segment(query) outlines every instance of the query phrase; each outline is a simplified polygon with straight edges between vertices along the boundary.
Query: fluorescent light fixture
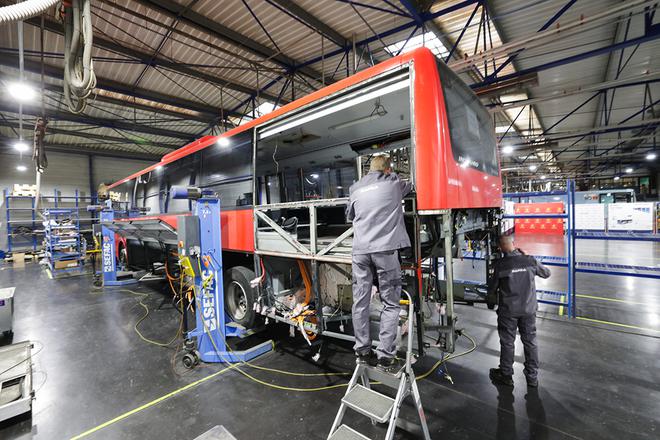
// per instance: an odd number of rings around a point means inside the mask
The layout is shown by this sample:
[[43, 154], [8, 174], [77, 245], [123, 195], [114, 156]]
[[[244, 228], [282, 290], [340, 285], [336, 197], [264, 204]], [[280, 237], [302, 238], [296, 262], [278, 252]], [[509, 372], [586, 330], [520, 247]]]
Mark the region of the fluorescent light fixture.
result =
[[10, 96], [11, 96], [16, 100], [20, 102], [24, 102], [31, 101], [35, 96], [35, 90], [31, 86], [24, 82], [12, 82], [7, 85], [7, 90]]
[[230, 141], [228, 137], [220, 137], [217, 142], [218, 145], [222, 147], [226, 147], [230, 145]]
[[357, 96], [353, 98], [305, 115], [298, 118], [267, 129], [260, 133], [259, 138], [262, 140], [290, 129], [321, 118], [328, 115], [341, 111], [359, 104], [399, 90], [404, 89], [409, 87], [409, 79], [406, 75], [404, 79], [384, 87], [381, 87], [377, 84], [369, 88], [369, 92]]
[[20, 141], [16, 143], [15, 142], [14, 146], [17, 151], [22, 152], [28, 151], [29, 147], [28, 144], [22, 141]]
[[314, 178], [312, 179], [317, 179], [319, 178], [319, 174], [315, 173], [311, 173], [313, 174], [310, 174], [310, 177]]
[[656, 153], [651, 152], [646, 155], [646, 160], [655, 160], [657, 156]]
[[500, 134], [508, 132], [511, 132], [512, 129], [509, 129], [509, 126], [496, 126], [495, 128], [495, 132]]
[[628, 173], [628, 174], [633, 172], [633, 168], [631, 167], [629, 167], [625, 169], [625, 172]]
[[531, 165], [527, 168], [531, 171], [534, 172], [538, 169], [537, 165]]
[[545, 177], [547, 176], [544, 175], [540, 176], [541, 181], [542, 180], [545, 180], [547, 178]]
[[620, 176], [614, 176], [613, 180], [616, 181], [620, 180]]
[[512, 146], [510, 145], [506, 145], [502, 147], [502, 153], [505, 154], [511, 154], [514, 150]]
[[20, 172], [23, 172], [27, 170], [27, 167], [23, 165], [18, 165], [17, 167], [16, 165], [16, 170]]

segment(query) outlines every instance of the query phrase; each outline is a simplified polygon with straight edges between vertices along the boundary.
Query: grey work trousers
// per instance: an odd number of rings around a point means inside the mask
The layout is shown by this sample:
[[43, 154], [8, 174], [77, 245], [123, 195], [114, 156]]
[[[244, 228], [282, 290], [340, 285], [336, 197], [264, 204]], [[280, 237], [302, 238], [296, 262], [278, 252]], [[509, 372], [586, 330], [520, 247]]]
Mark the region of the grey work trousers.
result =
[[538, 357], [538, 349], [536, 339], [536, 315], [528, 315], [520, 317], [511, 317], [498, 314], [498, 330], [501, 348], [500, 359], [500, 368], [503, 375], [512, 375], [515, 350], [516, 329], [520, 332], [520, 337], [523, 344], [525, 361], [524, 364], [524, 373], [527, 379], [531, 381], [537, 381], [539, 360]]
[[376, 350], [378, 358], [393, 358], [396, 353], [396, 340], [400, 309], [399, 303], [401, 296], [401, 270], [397, 251], [391, 251], [353, 255], [352, 259], [353, 303], [352, 314], [354, 333], [356, 341], [354, 348], [356, 353], [363, 354], [370, 350], [372, 341], [370, 335], [370, 305], [374, 274], [377, 273], [380, 299], [383, 306], [380, 318], [379, 344]]

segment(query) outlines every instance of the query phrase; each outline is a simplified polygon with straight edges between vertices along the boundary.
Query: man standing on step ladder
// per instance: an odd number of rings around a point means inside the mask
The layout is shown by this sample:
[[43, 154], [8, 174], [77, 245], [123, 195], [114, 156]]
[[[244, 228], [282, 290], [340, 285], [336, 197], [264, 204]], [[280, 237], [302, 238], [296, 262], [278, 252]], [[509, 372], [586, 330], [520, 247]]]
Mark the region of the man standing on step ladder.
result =
[[526, 255], [519, 249], [515, 248], [512, 236], [502, 236], [499, 241], [499, 245], [504, 257], [495, 262], [493, 276], [489, 284], [487, 300], [489, 304], [498, 304], [497, 315], [498, 331], [500, 339], [501, 351], [499, 368], [490, 369], [490, 379], [496, 384], [513, 386], [513, 373], [514, 349], [517, 329], [524, 347], [524, 373], [529, 387], [538, 387], [538, 349], [536, 339], [536, 320], [537, 302], [535, 284], [535, 277], [548, 278], [551, 274], [549, 269], [537, 261], [534, 257]]
[[389, 157], [382, 155], [372, 158], [369, 173], [351, 186], [347, 217], [353, 224], [352, 268], [353, 288], [353, 299], [352, 318], [356, 342], [354, 347], [358, 363], [371, 363], [373, 356], [370, 333], [370, 304], [374, 275], [378, 276], [379, 294], [383, 308], [380, 319], [379, 344], [376, 350], [378, 361], [378, 367], [387, 372], [396, 372], [401, 367], [395, 359], [396, 349], [396, 340], [400, 309], [401, 287], [401, 271], [398, 250], [412, 246], [405, 227], [401, 200], [412, 191], [412, 184], [401, 180], [393, 173]]

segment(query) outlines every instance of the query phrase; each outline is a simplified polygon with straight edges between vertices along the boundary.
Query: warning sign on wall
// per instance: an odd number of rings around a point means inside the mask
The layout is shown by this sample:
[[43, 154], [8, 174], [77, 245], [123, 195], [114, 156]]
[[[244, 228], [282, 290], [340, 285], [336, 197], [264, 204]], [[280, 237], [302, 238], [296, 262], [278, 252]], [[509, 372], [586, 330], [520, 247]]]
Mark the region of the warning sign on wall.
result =
[[[541, 217], [537, 218], [515, 219], [515, 233], [554, 234], [563, 235], [564, 231], [564, 219], [560, 218], [545, 218]], [[516, 214], [530, 214], [534, 215], [551, 214], [564, 214], [564, 206], [563, 202], [551, 202], [549, 203], [517, 203], [514, 208]]]

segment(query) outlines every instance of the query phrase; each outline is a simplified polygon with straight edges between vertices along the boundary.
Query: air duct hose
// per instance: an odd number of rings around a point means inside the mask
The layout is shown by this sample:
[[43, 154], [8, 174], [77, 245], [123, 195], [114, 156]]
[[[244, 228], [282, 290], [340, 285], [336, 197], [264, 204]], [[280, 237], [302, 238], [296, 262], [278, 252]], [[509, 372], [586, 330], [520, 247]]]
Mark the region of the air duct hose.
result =
[[65, 43], [64, 56], [65, 60], [64, 83], [64, 97], [70, 111], [74, 113], [80, 113], [84, 111], [86, 104], [86, 100], [92, 92], [96, 85], [96, 78], [94, 73], [91, 53], [92, 49], [93, 30], [92, 28], [90, 0], [71, 0], [71, 7], [66, 7], [64, 20], [65, 36]]
[[56, 4], [59, 0], [29, 0], [16, 4], [0, 8], [0, 25], [11, 22], [18, 21], [22, 21], [35, 16], [39, 15]]

